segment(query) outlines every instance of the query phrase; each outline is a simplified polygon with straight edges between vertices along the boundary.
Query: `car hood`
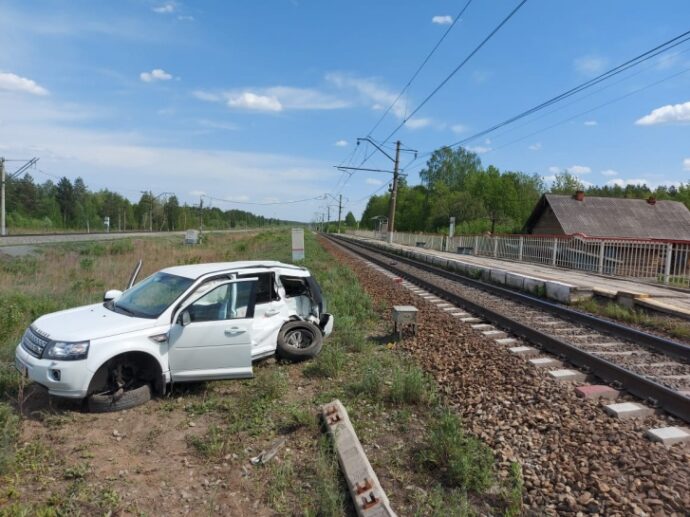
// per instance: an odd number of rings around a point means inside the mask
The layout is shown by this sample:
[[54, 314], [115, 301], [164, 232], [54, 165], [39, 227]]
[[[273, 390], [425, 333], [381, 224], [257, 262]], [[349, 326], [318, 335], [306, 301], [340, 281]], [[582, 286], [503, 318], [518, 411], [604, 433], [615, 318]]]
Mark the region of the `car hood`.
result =
[[139, 318], [115, 312], [105, 308], [102, 304], [94, 304], [44, 315], [36, 320], [32, 325], [40, 334], [52, 340], [67, 341], [81, 341], [92, 340], [150, 328], [156, 325], [155, 320], [144, 318]]

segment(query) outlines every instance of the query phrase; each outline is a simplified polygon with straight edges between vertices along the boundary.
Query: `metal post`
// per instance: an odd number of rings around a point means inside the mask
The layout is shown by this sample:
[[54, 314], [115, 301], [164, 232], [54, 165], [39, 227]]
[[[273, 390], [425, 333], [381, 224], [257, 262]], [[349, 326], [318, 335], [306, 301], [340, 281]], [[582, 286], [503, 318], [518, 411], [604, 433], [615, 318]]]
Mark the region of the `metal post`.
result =
[[5, 196], [6, 182], [6, 174], [4, 165], [5, 159], [0, 157], [0, 165], [1, 187], [1, 199], [0, 203], [1, 205], [0, 212], [1, 210], [0, 235], [2, 236], [6, 236], [6, 200]]
[[520, 235], [519, 240], [518, 259], [518, 261], [522, 261], [523, 259], [523, 253], [524, 241], [524, 237]]
[[554, 237], [553, 249], [552, 258], [552, 265], [555, 266], [557, 261], [557, 253], [558, 243], [558, 239]]
[[341, 221], [342, 201], [342, 194], [339, 195], [338, 215], [338, 232], [340, 235], [341, 231]]
[[673, 245], [672, 243], [668, 243], [666, 249], [665, 265], [664, 274], [664, 283], [667, 284], [670, 282], [670, 276], [672, 259]]
[[603, 275], [604, 269], [605, 247], [605, 242], [603, 240], [601, 241], [600, 242], [599, 259], [598, 268], [598, 273]]
[[498, 254], [498, 238], [494, 235], [492, 235], [493, 243], [494, 243], [493, 248], [493, 254], [494, 258], [497, 258]]
[[396, 143], [396, 151], [394, 163], [393, 180], [389, 210], [388, 227], [388, 242], [393, 243], [393, 236], [395, 220], [395, 215], [397, 195], [399, 168], [399, 159], [401, 142], [398, 140]]
[[473, 255], [477, 256], [478, 255], [479, 241], [479, 236], [477, 235], [475, 235], [474, 240]]

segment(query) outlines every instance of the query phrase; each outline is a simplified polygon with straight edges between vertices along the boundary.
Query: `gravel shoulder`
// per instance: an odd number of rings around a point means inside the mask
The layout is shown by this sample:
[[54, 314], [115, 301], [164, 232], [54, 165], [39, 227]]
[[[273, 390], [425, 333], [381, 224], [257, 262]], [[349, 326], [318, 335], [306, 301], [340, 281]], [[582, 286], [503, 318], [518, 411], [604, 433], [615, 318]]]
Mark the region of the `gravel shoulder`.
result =
[[599, 402], [583, 401], [577, 398], [571, 388], [553, 383], [546, 375], [472, 331], [470, 327], [443, 313], [388, 279], [342, 249], [331, 246], [332, 252], [355, 271], [366, 291], [374, 298], [388, 305], [416, 305], [420, 310], [419, 330], [415, 339], [405, 340], [401, 346], [434, 377], [471, 432], [486, 442], [494, 451], [501, 466], [505, 469], [512, 460], [522, 464], [525, 481], [525, 502], [532, 515], [576, 515], [581, 512], [614, 515], [686, 515], [690, 508], [690, 452], [678, 445], [669, 449], [648, 441], [642, 434], [649, 428], [667, 424], [664, 419], [654, 415], [642, 421], [616, 421], [605, 414]]

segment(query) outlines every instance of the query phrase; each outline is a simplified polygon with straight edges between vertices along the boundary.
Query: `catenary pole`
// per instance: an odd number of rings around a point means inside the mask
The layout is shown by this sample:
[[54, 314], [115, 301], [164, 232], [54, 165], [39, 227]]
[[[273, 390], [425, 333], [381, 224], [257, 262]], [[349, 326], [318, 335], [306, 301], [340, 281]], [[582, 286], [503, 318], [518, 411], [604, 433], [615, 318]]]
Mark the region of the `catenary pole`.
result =
[[401, 143], [399, 139], [396, 143], [396, 151], [394, 163], [393, 178], [389, 207], [388, 228], [388, 242], [392, 244], [394, 230], [397, 195], [399, 171], [399, 159]]

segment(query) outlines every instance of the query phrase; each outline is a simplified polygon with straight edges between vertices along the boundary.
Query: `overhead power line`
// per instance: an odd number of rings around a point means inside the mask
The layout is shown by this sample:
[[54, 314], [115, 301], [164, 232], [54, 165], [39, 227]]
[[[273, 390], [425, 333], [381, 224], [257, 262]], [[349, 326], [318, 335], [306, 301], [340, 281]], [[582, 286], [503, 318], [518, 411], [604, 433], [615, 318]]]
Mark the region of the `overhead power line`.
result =
[[627, 70], [674, 48], [690, 39], [690, 30], [681, 34], [605, 72], [594, 78], [584, 82], [554, 97], [488, 128], [447, 146], [448, 147], [453, 147], [462, 145], [476, 139], [487, 135], [498, 129], [530, 115], [598, 84]]
[[383, 113], [379, 119], [366, 135], [371, 137], [371, 134], [375, 131], [391, 110], [405, 93], [439, 47], [463, 15], [473, 0], [468, 0], [461, 10], [457, 14], [450, 25], [425, 58], [413, 74], [394, 100]]
[[436, 86], [412, 112], [402, 120], [400, 124], [384, 139], [384, 143], [388, 142], [393, 135], [401, 128], [451, 79], [459, 70], [463, 68], [468, 61], [502, 28], [518, 11], [528, 0], [522, 0], [466, 57], [454, 70], [443, 79], [440, 84]]
[[269, 202], [261, 203], [259, 202], [237, 201], [220, 198], [218, 198], [204, 194], [205, 195], [200, 196], [214, 201], [225, 203], [244, 205], [264, 206], [283, 205], [293, 204], [317, 200], [322, 200], [326, 199], [326, 195], [322, 195], [310, 198], [296, 200], [273, 202]]

